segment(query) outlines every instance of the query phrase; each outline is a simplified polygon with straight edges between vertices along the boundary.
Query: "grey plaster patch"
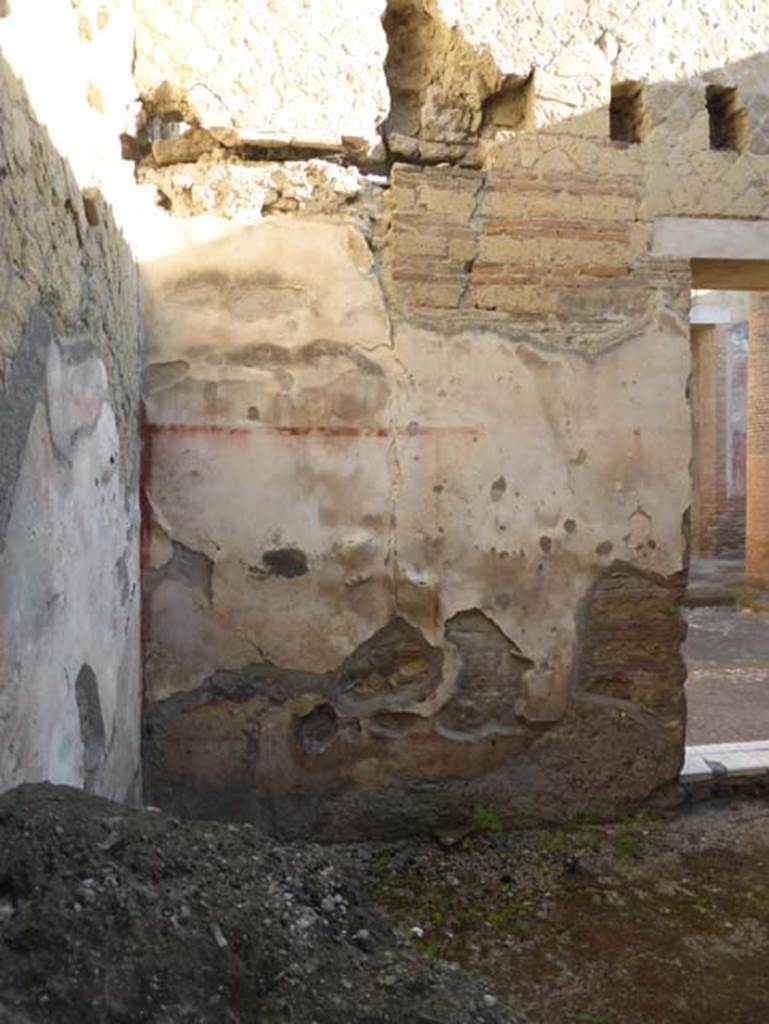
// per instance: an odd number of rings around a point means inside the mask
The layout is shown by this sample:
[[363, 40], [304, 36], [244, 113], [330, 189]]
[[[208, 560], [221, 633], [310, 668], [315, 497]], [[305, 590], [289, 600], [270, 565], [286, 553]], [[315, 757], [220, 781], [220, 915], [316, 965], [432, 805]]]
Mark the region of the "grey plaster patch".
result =
[[171, 361], [151, 364], [144, 370], [144, 390], [147, 395], [170, 388], [189, 376], [190, 365], [187, 361], [181, 360]]
[[323, 359], [340, 359], [349, 361], [363, 373], [377, 377], [384, 377], [384, 368], [355, 347], [328, 338], [317, 338], [307, 344], [289, 348], [269, 342], [257, 342], [225, 352], [223, 357], [220, 346], [216, 351], [216, 362], [225, 361], [240, 366], [265, 368], [298, 365], [315, 366]]
[[[89, 340], [80, 339], [66, 344], [55, 344], [49, 354], [47, 365], [47, 401], [48, 423], [52, 446], [55, 456], [71, 467], [74, 450], [80, 439], [94, 432], [97, 427], [103, 403], [108, 402], [108, 388], [105, 368]], [[110, 459], [109, 477], [116, 467], [117, 457], [116, 451]], [[58, 401], [52, 402], [51, 395], [63, 392]]]
[[213, 561], [204, 553], [193, 549], [174, 539], [172, 543], [173, 555], [163, 566], [156, 568], [146, 568], [144, 572], [144, 585], [149, 592], [163, 579], [172, 579], [190, 584], [201, 591], [209, 602], [212, 600], [212, 585]]
[[477, 608], [459, 612], [446, 622], [445, 639], [457, 649], [461, 663], [455, 693], [437, 715], [437, 728], [442, 735], [457, 739], [486, 732], [493, 732], [517, 729], [523, 725], [519, 712], [526, 695], [526, 674], [534, 665], [513, 640], [504, 633], [494, 621]]
[[126, 605], [131, 595], [131, 586], [129, 573], [127, 565], [126, 556], [127, 552], [125, 552], [116, 560], [115, 567], [116, 573], [121, 595], [121, 604]]
[[83, 769], [84, 787], [87, 792], [95, 791], [98, 774], [104, 759], [106, 746], [105, 739], [105, 731], [98, 684], [95, 674], [89, 665], [85, 664], [81, 668], [75, 684], [75, 693], [79, 717], [81, 741], [83, 746]]
[[0, 554], [4, 550], [5, 538], [30, 425], [45, 375], [48, 349], [53, 339], [53, 332], [48, 316], [38, 307], [34, 307], [23, 333], [20, 345], [11, 363], [1, 396], [0, 407], [0, 512]]
[[177, 693], [157, 703], [146, 723], [147, 735], [161, 735], [178, 717], [215, 702], [245, 703], [259, 698], [273, 706], [308, 695], [324, 697], [331, 697], [332, 674], [311, 673], [287, 670], [265, 663], [257, 663], [232, 670], [220, 670], [209, 677], [194, 690]]

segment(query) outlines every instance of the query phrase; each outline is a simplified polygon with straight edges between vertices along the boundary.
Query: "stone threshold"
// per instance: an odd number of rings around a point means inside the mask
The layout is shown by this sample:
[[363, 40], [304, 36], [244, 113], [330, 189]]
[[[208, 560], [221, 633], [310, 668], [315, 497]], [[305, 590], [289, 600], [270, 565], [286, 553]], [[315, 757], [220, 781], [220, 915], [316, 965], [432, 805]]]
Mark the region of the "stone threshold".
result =
[[685, 749], [685, 761], [679, 778], [682, 784], [709, 782], [733, 782], [741, 780], [754, 779], [758, 776], [769, 778], [769, 739], [765, 740], [688, 746]]

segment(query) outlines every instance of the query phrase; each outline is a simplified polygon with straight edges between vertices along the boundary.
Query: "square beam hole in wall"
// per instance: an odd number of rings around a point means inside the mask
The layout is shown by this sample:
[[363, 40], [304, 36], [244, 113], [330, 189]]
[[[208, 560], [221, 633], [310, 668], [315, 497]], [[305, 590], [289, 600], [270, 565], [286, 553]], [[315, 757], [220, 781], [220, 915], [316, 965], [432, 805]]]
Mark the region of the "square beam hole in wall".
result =
[[636, 80], [613, 84], [611, 89], [610, 112], [610, 140], [627, 143], [640, 143], [646, 134], [648, 120], [645, 105], [644, 85]]
[[533, 73], [525, 77], [510, 75], [506, 76], [499, 91], [488, 97], [483, 105], [483, 127], [493, 133], [496, 129], [518, 131], [534, 129], [535, 123], [535, 92], [534, 77]]
[[709, 117], [710, 139], [710, 148], [718, 150], [730, 150], [741, 152], [747, 148], [749, 141], [749, 120], [747, 112], [740, 101], [736, 87], [716, 85], [709, 85], [706, 90], [706, 104]]

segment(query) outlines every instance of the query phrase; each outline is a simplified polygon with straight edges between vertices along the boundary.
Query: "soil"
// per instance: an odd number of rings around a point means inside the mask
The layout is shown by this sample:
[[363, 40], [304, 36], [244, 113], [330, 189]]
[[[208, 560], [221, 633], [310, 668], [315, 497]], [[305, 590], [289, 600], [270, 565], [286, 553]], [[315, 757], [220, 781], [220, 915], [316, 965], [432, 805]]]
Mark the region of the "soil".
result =
[[135, 811], [68, 787], [24, 786], [0, 796], [0, 1023], [5, 1024], [178, 1024], [256, 1024], [403, 1024], [515, 1024], [520, 1020], [499, 1002], [485, 982], [467, 977], [461, 970], [422, 956], [395, 933], [344, 872], [335, 851], [310, 845], [283, 845], [261, 836], [251, 826], [181, 821], [150, 810]]
[[769, 805], [762, 799], [726, 799], [699, 804], [667, 821], [636, 816], [609, 827], [574, 823], [556, 829], [501, 833], [493, 808], [478, 806], [466, 831], [423, 840], [322, 847], [279, 843], [259, 835], [252, 826], [182, 821], [149, 810], [136, 811], [63, 787], [27, 786], [0, 796], [0, 1023], [5, 1024], [93, 1024], [97, 1022], [343, 1024], [497, 1024], [527, 1020], [531, 1024], [752, 1024], [769, 1020]]
[[723, 800], [695, 806], [670, 821], [633, 817], [613, 826], [569, 825], [558, 829], [496, 834], [492, 809], [477, 808], [476, 830], [463, 837], [443, 837], [452, 845], [403, 843], [380, 844], [347, 856], [365, 867], [365, 890], [428, 957], [443, 957], [484, 978], [532, 1024], [753, 1024], [769, 1020], [769, 805], [759, 800]]

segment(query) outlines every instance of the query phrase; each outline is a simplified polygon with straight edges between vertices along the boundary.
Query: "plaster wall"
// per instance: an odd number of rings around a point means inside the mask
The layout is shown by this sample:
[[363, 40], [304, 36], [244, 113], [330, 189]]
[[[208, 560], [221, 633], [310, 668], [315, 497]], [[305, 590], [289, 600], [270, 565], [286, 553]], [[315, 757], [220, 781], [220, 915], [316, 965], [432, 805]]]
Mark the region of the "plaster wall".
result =
[[[146, 609], [152, 796], [201, 813], [250, 812], [277, 829], [397, 829], [450, 818], [455, 778], [471, 796], [490, 799], [502, 811], [554, 817], [576, 803], [593, 811], [636, 798], [675, 774], [683, 727], [675, 595], [685, 544], [681, 521], [690, 481], [675, 470], [689, 451], [689, 423], [684, 391], [688, 367], [687, 327], [665, 309], [641, 336], [592, 360], [470, 330], [447, 336], [405, 323], [390, 324], [365, 245], [348, 226], [266, 222], [147, 267], [150, 354], [169, 360], [149, 366], [146, 405], [147, 499], [153, 527], [147, 540]], [[627, 669], [593, 693], [581, 667], [597, 590], [616, 584], [615, 615], [625, 601], [620, 629], [641, 677], [632, 683]], [[552, 763], [533, 769], [533, 748], [562, 751], [569, 744], [583, 772], [617, 772], [612, 793], [584, 778], [567, 789]], [[671, 615], [672, 639], [657, 639], [670, 663], [657, 665], [640, 640], [650, 606]], [[666, 740], [628, 768], [618, 769], [615, 729], [641, 748], [653, 725]], [[504, 778], [512, 771], [531, 773], [530, 792], [523, 794]], [[594, 732], [581, 752], [573, 745], [584, 720]], [[657, 401], [670, 410], [665, 422], [657, 415]], [[650, 591], [638, 607], [637, 587]]]
[[[332, 837], [436, 828], [468, 820], [475, 802], [491, 805], [505, 822], [617, 814], [664, 794], [676, 780], [683, 754], [685, 716], [680, 601], [686, 582], [691, 443], [688, 401], [691, 257], [685, 238], [745, 227], [760, 251], [767, 213], [766, 25], [755, 4], [727, 14], [688, 4], [639, 6], [559, 5], [541, 18], [528, 8], [439, 2], [386, 5], [384, 77], [392, 99], [385, 120], [375, 102], [383, 78], [371, 78], [369, 128], [383, 140], [357, 152], [329, 135], [322, 158], [268, 146], [275, 119], [240, 136], [192, 107], [181, 76], [168, 79], [185, 125], [145, 143], [138, 176], [156, 189], [179, 241], [144, 262], [148, 347], [145, 438], [145, 631], [148, 777], [153, 800], [193, 814], [249, 816], [278, 831]], [[750, 126], [733, 149], [714, 149], [706, 93], [710, 84], [736, 86]], [[637, 142], [610, 138], [611, 87], [629, 78], [644, 82]], [[378, 6], [361, 14], [381, 55]], [[282, 43], [268, 32], [261, 44], [279, 68]], [[186, 46], [187, 30], [168, 27], [161, 45]], [[333, 78], [312, 85], [312, 98], [328, 96]], [[200, 65], [200, 80], [214, 87], [218, 69]], [[148, 91], [147, 110], [157, 119], [157, 92]], [[255, 105], [242, 122], [260, 124]]]
[[64, 4], [47, 0], [13, 0], [0, 19], [0, 129], [2, 226], [0, 332], [0, 788], [41, 779], [82, 786], [114, 798], [137, 800], [141, 792], [138, 511], [138, 427], [140, 326], [137, 273], [119, 222], [127, 221], [133, 175], [121, 159], [119, 140], [133, 97], [130, 72], [133, 34], [130, 4]]

